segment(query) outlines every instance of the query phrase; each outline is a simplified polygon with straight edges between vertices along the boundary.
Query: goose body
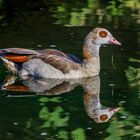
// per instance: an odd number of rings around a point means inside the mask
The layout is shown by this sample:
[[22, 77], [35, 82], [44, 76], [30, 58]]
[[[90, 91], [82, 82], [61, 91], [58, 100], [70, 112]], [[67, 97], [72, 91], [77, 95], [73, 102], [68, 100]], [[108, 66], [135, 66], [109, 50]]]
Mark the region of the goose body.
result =
[[20, 76], [26, 76], [31, 75], [35, 77], [52, 78], [77, 78], [90, 77], [98, 75], [100, 71], [100, 63], [99, 50], [102, 44], [108, 44], [121, 45], [121, 43], [116, 40], [111, 34], [109, 31], [103, 28], [95, 28], [87, 35], [84, 41], [83, 50], [83, 61], [80, 61], [76, 56], [69, 54], [63, 52], [58, 50], [52, 49], [46, 49], [38, 51], [28, 49], [20, 48], [13, 48], [1, 49], [0, 52], [0, 56], [8, 70]]

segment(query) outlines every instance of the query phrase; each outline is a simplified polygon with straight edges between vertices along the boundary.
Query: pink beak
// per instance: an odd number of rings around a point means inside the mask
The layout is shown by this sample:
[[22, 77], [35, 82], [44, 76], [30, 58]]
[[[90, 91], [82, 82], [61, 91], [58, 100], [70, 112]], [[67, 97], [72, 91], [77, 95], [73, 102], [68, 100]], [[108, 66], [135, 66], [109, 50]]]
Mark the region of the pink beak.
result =
[[109, 44], [114, 45], [118, 45], [120, 46], [123, 45], [112, 36], [110, 36], [109, 43]]
[[110, 108], [109, 111], [114, 112], [114, 113], [120, 110], [120, 107], [113, 107], [115, 108]]

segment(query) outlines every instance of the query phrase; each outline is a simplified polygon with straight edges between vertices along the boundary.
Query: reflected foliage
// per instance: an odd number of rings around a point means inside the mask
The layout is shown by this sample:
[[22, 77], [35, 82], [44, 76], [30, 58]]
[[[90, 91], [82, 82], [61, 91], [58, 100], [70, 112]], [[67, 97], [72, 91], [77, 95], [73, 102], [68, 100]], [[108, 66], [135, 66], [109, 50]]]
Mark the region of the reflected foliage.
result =
[[[109, 7], [108, 5], [106, 9], [110, 12], [112, 16], [123, 16], [125, 13], [125, 1], [124, 0], [121, 0], [117, 1], [109, 1]], [[118, 3], [119, 3], [119, 4], [118, 5]]]
[[[54, 109], [51, 113], [49, 110], [49, 107], [48, 109], [45, 105], [44, 107], [42, 107], [41, 111], [40, 109], [39, 118], [42, 119], [45, 123], [40, 127], [43, 128], [50, 128], [50, 127], [54, 129], [58, 127], [63, 127], [68, 125], [69, 116], [67, 112], [64, 112], [63, 108], [60, 106], [58, 106], [55, 108]], [[63, 117], [61, 117], [61, 114], [63, 114]]]
[[119, 113], [121, 117], [121, 120], [117, 119], [117, 118], [111, 123], [109, 129], [108, 127], [107, 131], [110, 135], [104, 140], [111, 140], [113, 139], [118, 140], [122, 140], [122, 138], [127, 139], [131, 137], [131, 139], [139, 139], [140, 137], [140, 121], [138, 117], [132, 114], [128, 111], [127, 111], [123, 108], [122, 107]]
[[[119, 1], [113, 0], [106, 2], [102, 3], [104, 2], [100, 0], [88, 0], [84, 3], [76, 2], [67, 3], [55, 4], [55, 7], [50, 8], [51, 12], [55, 14], [52, 15], [58, 20], [56, 20], [56, 24], [59, 24], [67, 26], [90, 26], [95, 24], [96, 23], [101, 24], [112, 21], [113, 22], [119, 26], [119, 19], [116, 17], [114, 21], [114, 16], [126, 16], [126, 15], [130, 17], [130, 20], [127, 20], [127, 22], [131, 22], [131, 19], [135, 20], [139, 23], [135, 18], [136, 14], [138, 17], [136, 18], [140, 18], [138, 15], [140, 7], [140, 3], [139, 0], [133, 1], [135, 0], [124, 1], [126, 0], [117, 0]], [[129, 15], [130, 11], [134, 14]], [[46, 0], [46, 4], [47, 6], [47, 2]]]
[[[53, 17], [53, 23], [62, 25], [67, 26], [93, 26], [96, 24], [103, 24], [108, 25], [110, 22], [117, 27], [119, 27], [121, 22], [123, 21], [127, 26], [134, 22], [139, 25], [139, 14], [140, 4], [139, 0], [128, 0], [130, 1], [124, 0], [110, 0], [106, 2], [101, 0], [95, 0], [75, 1], [61, 1], [57, 0], [53, 1], [52, 0], [32, 1], [22, 1], [22, 5], [17, 1], [16, 0], [11, 2], [0, 0], [0, 8], [3, 12], [1, 13], [1, 17], [5, 15], [6, 16], [8, 12], [9, 14], [8, 16], [13, 16], [18, 18], [16, 19], [18, 23], [20, 22], [24, 22], [24, 19], [25, 20], [31, 24], [32, 20], [35, 18], [44, 21], [46, 20], [45, 15], [50, 22]], [[124, 18], [119, 19], [118, 16], [122, 17]], [[126, 14], [129, 19], [127, 18], [126, 20]], [[28, 10], [30, 6], [31, 10]], [[23, 21], [18, 21], [23, 19], [24, 17]], [[4, 7], [4, 11], [2, 7]], [[21, 15], [22, 15], [22, 19], [21, 19]], [[32, 16], [29, 15], [32, 14]], [[124, 21], [127, 20], [127, 22]], [[9, 13], [14, 13], [12, 14]]]
[[[135, 67], [131, 66], [130, 65], [126, 71], [126, 76], [127, 76], [130, 87], [133, 88], [137, 89], [139, 94], [140, 94], [140, 68]], [[131, 58], [130, 57], [129, 61], [136, 64], [136, 66], [140, 65], [140, 60], [135, 59]]]
[[64, 113], [64, 111], [62, 107], [60, 106], [58, 106], [52, 111], [51, 112], [47, 106], [47, 103], [52, 102], [56, 103], [60, 103], [62, 102], [60, 97], [55, 97], [50, 99], [45, 97], [40, 97], [39, 101], [41, 106], [42, 106], [42, 107], [39, 113], [39, 118], [45, 122], [41, 127], [42, 128], [47, 128], [52, 127], [53, 129], [59, 127], [67, 126], [68, 116], [63, 118], [62, 119], [60, 114]]

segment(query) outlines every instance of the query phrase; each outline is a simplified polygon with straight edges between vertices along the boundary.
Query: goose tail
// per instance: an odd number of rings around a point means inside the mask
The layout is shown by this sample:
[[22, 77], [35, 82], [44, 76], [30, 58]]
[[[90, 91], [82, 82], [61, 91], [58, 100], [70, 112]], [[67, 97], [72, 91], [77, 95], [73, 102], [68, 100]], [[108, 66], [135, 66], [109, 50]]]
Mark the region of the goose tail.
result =
[[18, 71], [20, 67], [19, 65], [1, 56], [0, 57], [3, 62], [5, 66], [8, 70], [9, 71], [15, 74], [17, 74]]

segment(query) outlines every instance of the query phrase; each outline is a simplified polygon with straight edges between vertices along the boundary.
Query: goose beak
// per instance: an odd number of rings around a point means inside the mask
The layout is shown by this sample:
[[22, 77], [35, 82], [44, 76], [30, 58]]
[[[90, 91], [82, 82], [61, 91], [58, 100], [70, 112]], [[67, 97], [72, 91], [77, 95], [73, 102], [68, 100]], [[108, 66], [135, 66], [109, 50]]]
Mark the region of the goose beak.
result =
[[110, 109], [109, 110], [109, 111], [115, 113], [119, 111], [120, 109], [120, 107], [115, 107]]
[[116, 45], [121, 46], [122, 44], [118, 41], [117, 41], [112, 35], [109, 40], [109, 44], [114, 45]]

